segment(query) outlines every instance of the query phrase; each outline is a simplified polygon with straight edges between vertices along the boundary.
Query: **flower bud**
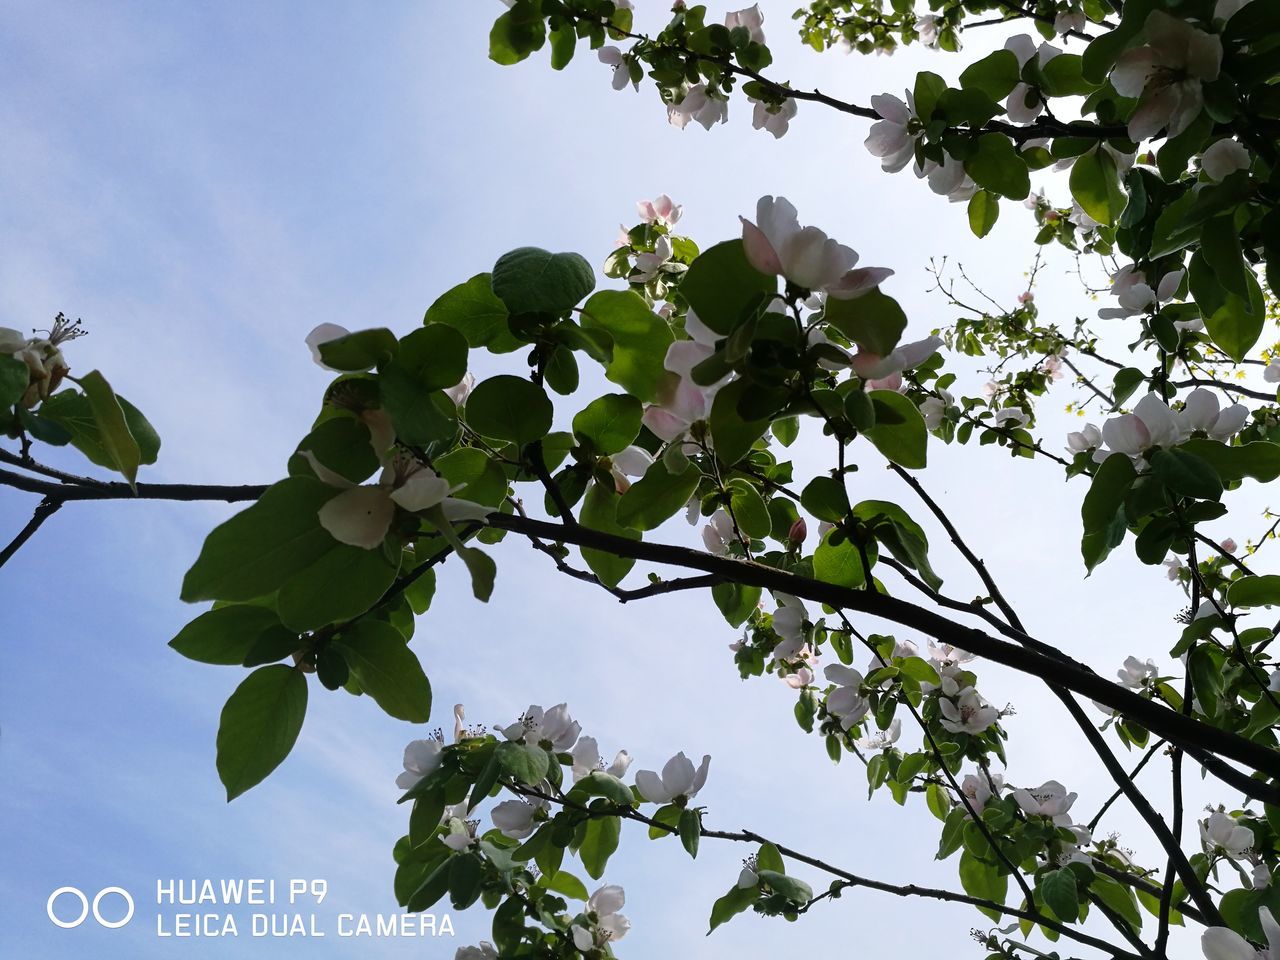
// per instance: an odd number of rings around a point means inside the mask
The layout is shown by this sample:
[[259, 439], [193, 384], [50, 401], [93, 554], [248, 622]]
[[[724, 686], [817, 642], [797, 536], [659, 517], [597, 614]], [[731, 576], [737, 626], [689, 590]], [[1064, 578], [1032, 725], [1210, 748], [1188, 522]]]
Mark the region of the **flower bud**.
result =
[[790, 527], [787, 536], [788, 542], [796, 546], [801, 545], [805, 540], [807, 536], [807, 524], [804, 517], [799, 517]]

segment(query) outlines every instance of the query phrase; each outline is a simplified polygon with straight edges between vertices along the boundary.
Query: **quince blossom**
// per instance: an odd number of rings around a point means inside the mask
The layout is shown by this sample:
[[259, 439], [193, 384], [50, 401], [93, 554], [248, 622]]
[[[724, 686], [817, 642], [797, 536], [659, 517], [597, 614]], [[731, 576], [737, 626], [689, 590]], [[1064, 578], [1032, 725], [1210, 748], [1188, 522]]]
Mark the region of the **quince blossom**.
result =
[[[1005, 104], [1009, 120], [1015, 123], [1028, 124], [1035, 120], [1044, 109], [1044, 102], [1041, 96], [1026, 83], [1018, 82], [1010, 93]], [[1031, 35], [1024, 34], [1009, 38], [1005, 45], [1005, 49], [1013, 53], [1017, 60], [1020, 72], [1034, 57], [1041, 68], [1063, 51], [1050, 44], [1044, 42], [1037, 47]], [[1034, 97], [1034, 102], [1028, 103], [1029, 97]]]
[[1147, 284], [1145, 274], [1131, 265], [1126, 265], [1113, 276], [1111, 294], [1117, 297], [1119, 306], [1100, 309], [1098, 314], [1101, 318], [1108, 319], [1126, 318], [1155, 310], [1175, 296], [1185, 274], [1185, 270], [1170, 271], [1162, 277], [1154, 290]]
[[1205, 930], [1201, 937], [1202, 952], [1206, 960], [1280, 960], [1280, 927], [1268, 907], [1260, 907], [1259, 919], [1267, 941], [1267, 949], [1259, 950], [1241, 935], [1228, 927], [1211, 927]]
[[643, 223], [662, 224], [669, 227], [675, 225], [682, 216], [682, 205], [676, 204], [667, 194], [661, 194], [656, 199], [637, 201], [637, 208]]
[[1220, 37], [1203, 32], [1179, 17], [1157, 10], [1149, 14], [1145, 24], [1147, 44], [1127, 51], [1118, 58], [1109, 78], [1120, 97], [1139, 98], [1138, 106], [1128, 123], [1128, 137], [1137, 144], [1165, 128], [1172, 138], [1187, 129], [1203, 108], [1203, 84], [1218, 79], [1223, 52]]
[[999, 774], [988, 775], [984, 772], [976, 774], [969, 774], [964, 777], [961, 783], [961, 791], [976, 814], [981, 815], [987, 802], [994, 796], [998, 797], [1004, 786], [1003, 777]]
[[1236, 172], [1250, 169], [1252, 157], [1246, 148], [1237, 141], [1228, 137], [1218, 140], [1203, 152], [1200, 157], [1200, 168], [1210, 180], [1217, 182]]
[[525, 713], [513, 723], [500, 729], [504, 736], [511, 741], [521, 740], [529, 746], [539, 746], [558, 752], [570, 751], [577, 742], [581, 728], [580, 724], [571, 718], [566, 703], [561, 703], [545, 710], [541, 706], [531, 705]]
[[639, 81], [632, 82], [629, 63], [626, 56], [617, 46], [607, 45], [600, 48], [597, 55], [600, 62], [613, 67], [612, 84], [613, 90], [622, 91], [629, 83], [633, 83], [634, 88], [638, 91]]
[[942, 715], [940, 722], [945, 729], [954, 733], [980, 734], [989, 728], [999, 718], [999, 712], [993, 707], [985, 702], [973, 687], [967, 687], [957, 693], [954, 700], [946, 696], [939, 698], [939, 707]]
[[731, 30], [740, 27], [746, 29], [749, 33], [751, 40], [757, 43], [765, 44], [765, 36], [762, 28], [764, 15], [757, 3], [751, 7], [726, 14], [725, 21], [725, 26]]
[[903, 170], [915, 157], [915, 140], [910, 131], [915, 115], [914, 97], [910, 91], [905, 91], [906, 102], [888, 93], [871, 96], [870, 105], [882, 119], [872, 125], [864, 144], [870, 153], [881, 160], [882, 171], [893, 173]]
[[798, 106], [795, 98], [787, 98], [779, 105], [774, 105], [761, 100], [747, 98], [754, 104], [752, 124], [754, 129], [763, 129], [773, 135], [775, 139], [781, 139], [788, 131], [790, 122], [798, 113]]
[[894, 272], [885, 268], [854, 268], [859, 258], [856, 252], [832, 239], [815, 226], [801, 227], [795, 207], [783, 197], [765, 196], [757, 202], [756, 223], [740, 217], [743, 227], [743, 241], [747, 258], [755, 268], [764, 273], [783, 276], [791, 283], [810, 291], [824, 290], [831, 296], [841, 299], [853, 299], [872, 290]]
[[1116, 672], [1122, 685], [1130, 689], [1139, 690], [1146, 686], [1147, 681], [1155, 678], [1159, 672], [1153, 660], [1139, 661], [1136, 657], [1130, 656], [1125, 659], [1122, 668]]
[[619, 912], [625, 901], [625, 894], [622, 886], [609, 884], [601, 886], [588, 899], [585, 912], [588, 925], [576, 923], [571, 928], [572, 938], [577, 949], [585, 953], [597, 950], [611, 942], [623, 938], [630, 928], [630, 921]]
[[1050, 780], [1038, 787], [1031, 789], [1021, 788], [1014, 791], [1013, 798], [1025, 813], [1031, 816], [1042, 816], [1052, 818], [1055, 823], [1065, 824], [1070, 820], [1065, 816], [1077, 798], [1077, 793], [1068, 793], [1060, 782]]
[[612, 763], [606, 768], [601, 757], [596, 739], [589, 736], [581, 736], [572, 751], [572, 771], [575, 782], [601, 769], [609, 775], [619, 779], [624, 776], [632, 761], [631, 755], [625, 750], [618, 751]]
[[709, 768], [710, 756], [705, 754], [696, 771], [692, 762], [683, 752], [679, 752], [665, 764], [660, 775], [652, 770], [641, 770], [636, 775], [635, 784], [646, 801], [665, 805], [679, 798], [692, 799], [705, 784]]
[[1199, 823], [1201, 840], [1207, 853], [1219, 851], [1232, 859], [1237, 859], [1253, 847], [1255, 840], [1254, 832], [1249, 828], [1239, 824], [1235, 818], [1221, 811], [1215, 811], [1207, 818]]
[[902, 724], [901, 718], [892, 720], [887, 730], [877, 730], [858, 740], [857, 744], [859, 748], [866, 750], [889, 750], [900, 737]]
[[731, 544], [737, 541], [737, 537], [731, 517], [722, 509], [717, 509], [709, 519], [708, 524], [702, 529], [702, 538], [707, 550], [713, 554], [724, 555], [728, 553]]
[[919, 404], [919, 410], [928, 430], [935, 431], [944, 423], [946, 410], [954, 403], [954, 397], [944, 389], [940, 389], [937, 396], [928, 397]]
[[679, 103], [668, 105], [668, 119], [671, 124], [683, 130], [691, 120], [701, 124], [708, 132], [714, 124], [726, 122], [728, 117], [728, 102], [708, 92], [705, 84], [699, 83], [689, 88]]
[[827, 680], [837, 685], [837, 689], [827, 696], [826, 707], [829, 713], [839, 718], [843, 730], [848, 731], [866, 716], [870, 708], [870, 702], [859, 693], [864, 680], [861, 673], [853, 668], [838, 664], [832, 664], [825, 667], [824, 674]]
[[396, 453], [387, 460], [376, 484], [358, 485], [326, 467], [309, 451], [301, 451], [320, 480], [344, 490], [319, 509], [320, 524], [339, 542], [369, 550], [379, 547], [388, 534], [397, 506], [413, 514], [439, 505], [448, 520], [483, 521], [492, 510], [488, 507], [451, 496], [464, 485], [453, 485], [407, 453]]
[[0, 327], [0, 354], [9, 355], [26, 365], [28, 372], [28, 383], [18, 405], [28, 408], [49, 397], [61, 383], [70, 370], [61, 349], [62, 344], [83, 334], [78, 321], [69, 321], [59, 313], [47, 337], [28, 337], [16, 329]]

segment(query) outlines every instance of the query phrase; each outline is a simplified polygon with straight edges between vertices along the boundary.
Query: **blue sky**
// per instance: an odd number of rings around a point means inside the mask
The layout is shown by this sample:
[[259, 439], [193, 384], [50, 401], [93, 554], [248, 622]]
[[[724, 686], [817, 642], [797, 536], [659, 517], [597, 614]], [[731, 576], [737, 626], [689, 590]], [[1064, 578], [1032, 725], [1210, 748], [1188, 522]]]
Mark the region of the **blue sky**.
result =
[[[600, 264], [637, 199], [666, 191], [687, 205], [682, 228], [706, 245], [731, 235], [762, 193], [786, 193], [803, 215], [862, 252], [864, 263], [895, 267], [893, 286], [921, 335], [952, 316], [924, 273], [930, 255], [958, 257], [993, 295], [1010, 300], [1025, 287], [1031, 222], [1014, 206], [984, 243], [970, 238], [963, 214], [905, 174], [888, 178], [861, 146], [865, 124], [805, 106], [782, 142], [752, 130], [741, 101], [713, 134], [669, 127], [653, 94], [613, 93], [606, 68], [584, 54], [559, 76], [540, 62], [502, 69], [486, 61], [486, 36], [498, 3], [40, 3], [0, 2], [0, 179], [0, 325], [38, 327], [59, 310], [84, 318], [93, 333], [68, 351], [77, 370], [100, 369], [155, 422], [166, 444], [149, 480], [270, 482], [314, 414], [326, 378], [310, 363], [301, 338], [318, 322], [411, 330], [433, 298], [519, 244], [578, 250]], [[320, 914], [393, 912], [390, 849], [407, 822], [393, 785], [404, 743], [422, 732], [381, 715], [367, 702], [316, 688], [297, 750], [268, 782], [227, 806], [212, 764], [217, 714], [238, 673], [185, 662], [164, 644], [196, 612], [176, 600], [181, 575], [226, 506], [116, 503], [67, 506], [5, 570], [0, 709], [0, 943], [6, 956], [43, 958], [332, 957], [352, 955], [345, 940], [158, 939], [150, 897], [157, 878], [326, 878], [331, 894]], [[683, 594], [628, 608], [556, 575], [515, 541], [497, 550], [501, 579], [492, 604], [477, 605], [450, 564], [414, 644], [436, 687], [436, 724], [460, 701], [478, 723], [509, 721], [528, 704], [565, 701], [605, 751], [625, 747], [651, 769], [676, 751], [713, 754], [708, 823], [756, 830], [882, 879], [956, 886], [953, 863], [935, 864], [936, 824], [920, 805], [867, 800], [860, 767], [832, 764], [792, 723], [790, 693], [772, 678], [742, 685], [725, 648], [734, 636], [708, 603]], [[1121, 550], [1108, 577], [1082, 582], [1076, 550], [1079, 485], [1064, 485], [1056, 468], [939, 448], [926, 482], [956, 513], [1041, 635], [1109, 671], [1130, 652], [1159, 656], [1172, 642], [1177, 590]], [[798, 926], [746, 916], [704, 939], [709, 904], [732, 883], [745, 850], [706, 845], [692, 865], [677, 847], [628, 832], [606, 879], [626, 885], [633, 928], [621, 956], [764, 957], [805, 945], [864, 943], [866, 956], [978, 950], [963, 940], [980, 918], [968, 909], [861, 894], [822, 906]], [[990, 699], [1015, 703], [1012, 781], [1067, 780], [1090, 812], [1110, 791], [1055, 703], [1035, 686], [991, 666], [981, 674]], [[764, 3], [782, 77], [856, 99], [905, 86], [926, 58], [819, 58], [789, 39], [792, 3]], [[139, 901], [139, 916], [124, 930], [58, 930], [45, 918], [45, 898], [60, 885], [128, 887]], [[359, 940], [360, 957], [443, 957], [486, 934], [487, 914], [454, 915], [457, 940]], [[1037, 302], [1068, 317], [1093, 310], [1060, 257], [1043, 274]], [[858, 494], [910, 502], [907, 489], [870, 469]], [[0, 490], [0, 523], [16, 531], [34, 502]], [[937, 538], [936, 564], [962, 597], [977, 592]], [[1154, 865], [1153, 847], [1121, 811], [1111, 823]], [[1045, 432], [1056, 446], [1069, 420], [1048, 414]], [[797, 462], [820, 469], [820, 450], [802, 441]], [[642, 25], [661, 17], [659, 6], [640, 0]]]

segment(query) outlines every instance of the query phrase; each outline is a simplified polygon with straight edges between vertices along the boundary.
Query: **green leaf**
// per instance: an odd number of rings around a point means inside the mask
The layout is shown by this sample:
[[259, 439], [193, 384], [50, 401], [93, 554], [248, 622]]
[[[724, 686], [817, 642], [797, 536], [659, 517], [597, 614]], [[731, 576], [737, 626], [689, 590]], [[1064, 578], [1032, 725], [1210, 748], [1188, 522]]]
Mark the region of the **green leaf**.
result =
[[617, 502], [616, 521], [622, 526], [641, 531], [654, 529], [685, 507], [701, 479], [701, 472], [691, 463], [679, 474], [670, 474], [662, 463], [658, 462], [651, 466], [640, 480], [632, 484]]
[[777, 277], [759, 272], [747, 259], [741, 240], [732, 240], [712, 246], [695, 259], [681, 282], [680, 291], [701, 321], [717, 333], [728, 335], [745, 319], [748, 312], [766, 302], [777, 292]]
[[761, 588], [726, 582], [715, 585], [712, 589], [713, 600], [731, 626], [736, 627], [742, 625], [757, 607], [761, 594]]
[[521, 446], [546, 436], [550, 432], [553, 418], [553, 405], [542, 388], [525, 379], [510, 375], [499, 375], [485, 380], [476, 385], [466, 403], [467, 424], [483, 436], [515, 442]]
[[1250, 294], [1246, 300], [1223, 288], [1202, 250], [1192, 256], [1189, 266], [1190, 289], [1196, 303], [1200, 307], [1208, 333], [1222, 350], [1236, 362], [1242, 361], [1257, 342], [1262, 332], [1265, 321], [1265, 301], [1259, 285], [1251, 270], [1246, 272], [1246, 284]]
[[534, 5], [526, 0], [521, 1], [496, 19], [490, 33], [489, 59], [501, 65], [512, 65], [525, 59], [533, 52], [541, 48], [545, 41], [546, 25], [542, 15]]
[[573, 418], [573, 433], [589, 441], [599, 455], [607, 456], [620, 452], [633, 442], [639, 432], [643, 410], [640, 400], [633, 396], [625, 394], [608, 394], [595, 399]]
[[1079, 913], [1079, 895], [1075, 875], [1070, 869], [1062, 868], [1047, 872], [1040, 881], [1038, 889], [1046, 904], [1060, 920], [1066, 923], [1075, 923]]
[[756, 872], [761, 883], [796, 904], [804, 904], [813, 899], [813, 892], [811, 887], [806, 883], [798, 879], [775, 871], [761, 869]]
[[0, 410], [7, 410], [20, 401], [29, 386], [30, 371], [24, 362], [9, 354], [0, 354]]
[[1003, 100], [1008, 96], [1020, 80], [1020, 69], [1017, 58], [1010, 50], [998, 50], [975, 62], [960, 73], [960, 82], [964, 88], [978, 90], [994, 100]]
[[539, 746], [526, 744], [520, 741], [508, 741], [498, 745], [495, 754], [504, 773], [511, 778], [525, 784], [534, 785], [540, 782], [546, 777], [550, 762], [547, 752]]
[[493, 291], [491, 273], [482, 273], [451, 289], [435, 301], [427, 311], [424, 318], [424, 324], [447, 324], [462, 333], [470, 347], [485, 347], [494, 353], [505, 353], [519, 348], [523, 342], [511, 332], [508, 323], [509, 314], [506, 306]]
[[362, 689], [391, 717], [411, 722], [425, 722], [430, 718], [431, 690], [429, 682], [416, 655], [409, 649], [402, 635], [391, 625], [382, 621], [365, 619], [342, 631], [333, 644], [339, 649]]
[[1227, 590], [1227, 599], [1232, 607], [1254, 607], [1280, 604], [1280, 575], [1258, 575], [1239, 579], [1233, 582]]
[[230, 801], [266, 778], [288, 755], [297, 740], [305, 715], [307, 703], [307, 683], [301, 671], [291, 666], [275, 665], [254, 670], [235, 690], [223, 708], [217, 738], [217, 771]]
[[692, 858], [696, 859], [701, 833], [701, 816], [698, 810], [691, 808], [685, 808], [681, 813], [678, 828], [678, 832], [682, 845]]
[[828, 298], [823, 316], [836, 329], [853, 342], [874, 353], [886, 357], [897, 346], [907, 325], [907, 318], [896, 299], [884, 294], [877, 288], [851, 300]]
[[736, 478], [728, 482], [727, 488], [730, 494], [729, 510], [738, 529], [749, 538], [762, 539], [768, 536], [772, 529], [772, 520], [765, 502], [755, 487], [745, 478]]
[[1236, 446], [1232, 446], [1206, 438], [1193, 438], [1182, 445], [1183, 449], [1207, 461], [1224, 482], [1233, 482], [1249, 477], [1264, 483], [1268, 483], [1280, 477], [1280, 445], [1266, 441], [1254, 441]]
[[1131, 925], [1135, 931], [1142, 929], [1142, 921], [1137, 902], [1133, 892], [1115, 880], [1096, 873], [1089, 885], [1089, 893], [1095, 896]]
[[102, 448], [110, 462], [109, 466], [124, 476], [131, 486], [135, 485], [137, 472], [142, 459], [140, 445], [131, 432], [122, 407], [110, 385], [98, 370], [93, 370], [79, 379], [79, 384], [89, 402]]
[[1107, 151], [1099, 147], [1078, 158], [1073, 165], [1069, 180], [1071, 194], [1089, 216], [1100, 223], [1109, 225], [1115, 223], [1124, 210], [1127, 198], [1121, 186], [1115, 162]]
[[999, 201], [995, 194], [985, 190], [979, 190], [971, 198], [968, 205], [968, 219], [971, 229], [975, 236], [982, 238], [989, 234], [997, 221], [999, 214]]
[[385, 328], [374, 328], [354, 332], [320, 344], [318, 348], [322, 362], [329, 368], [345, 372], [363, 372], [388, 361], [394, 356], [398, 348], [398, 340], [392, 332]]
[[455, 909], [462, 910], [472, 905], [479, 897], [484, 874], [484, 864], [480, 857], [472, 853], [465, 853], [451, 858], [449, 877], [449, 892], [451, 904]]
[[[619, 497], [613, 487], [593, 482], [587, 490], [579, 518], [582, 525], [595, 530], [637, 540], [641, 539], [640, 533], [618, 523], [617, 516]], [[581, 553], [589, 568], [608, 586], [616, 586], [634, 566], [635, 560], [618, 556], [605, 550], [583, 547]], [[654, 470], [662, 469], [655, 465]]]
[[461, 331], [445, 324], [434, 324], [416, 330], [401, 338], [396, 356], [383, 372], [394, 370], [410, 377], [424, 389], [431, 390], [453, 387], [462, 380], [467, 370], [468, 341]]
[[767, 416], [759, 419], [749, 419], [742, 414], [739, 405], [744, 399], [755, 400], [762, 391], [749, 380], [743, 379], [730, 383], [716, 393], [708, 421], [716, 456], [727, 465], [735, 464], [745, 456], [757, 440], [765, 433], [769, 421]]
[[399, 567], [387, 559], [382, 549], [369, 550], [335, 541], [327, 553], [285, 582], [279, 592], [277, 604], [282, 621], [297, 632], [313, 630], [325, 625], [354, 618], [371, 609], [382, 597], [394, 581]]
[[213, 600], [246, 601], [271, 594], [295, 574], [308, 567], [331, 549], [335, 541], [319, 523], [318, 510], [340, 491], [310, 477], [292, 477], [270, 486], [256, 503], [215, 528], [207, 537], [198, 558], [184, 578], [181, 594], [183, 601]]
[[605, 366], [605, 375], [610, 381], [619, 385], [640, 400], [647, 402], [657, 399], [661, 386], [672, 377], [664, 368], [666, 351], [675, 338], [666, 322], [653, 312], [639, 295], [631, 291], [604, 290], [593, 295], [583, 307], [582, 324], [585, 329], [604, 330], [613, 340], [612, 358]]
[[539, 879], [539, 885], [553, 891], [577, 900], [588, 900], [588, 893], [582, 881], [570, 873], [560, 870], [550, 877], [544, 876]]
[[379, 458], [372, 447], [370, 431], [364, 422], [353, 416], [337, 415], [320, 423], [298, 444], [297, 451], [288, 462], [289, 475], [318, 476], [310, 458], [352, 483], [359, 484], [369, 478], [380, 466]]
[[1029, 172], [1026, 163], [1005, 135], [992, 133], [978, 137], [975, 150], [964, 162], [965, 169], [977, 185], [1012, 200], [1024, 200], [1030, 192]]
[[[959, 865], [959, 875], [963, 889], [972, 896], [1003, 903], [1007, 893], [1008, 877], [999, 873], [995, 866], [976, 857], [966, 849], [962, 852]], [[979, 907], [984, 914], [991, 916], [994, 911]], [[998, 914], [992, 919], [998, 919]]]
[[1044, 81], [1043, 86], [1044, 93], [1049, 97], [1086, 96], [1095, 91], [1099, 85], [1083, 76], [1083, 60], [1081, 56], [1073, 54], [1059, 54], [1046, 63], [1040, 62], [1039, 69]]
[[621, 831], [621, 820], [615, 816], [593, 818], [588, 821], [584, 838], [578, 853], [584, 868], [590, 877], [597, 880], [603, 876], [609, 858], [617, 849]]
[[216, 665], [241, 665], [247, 654], [262, 634], [281, 625], [278, 617], [270, 608], [258, 605], [231, 605], [210, 610], [191, 621], [169, 642], [169, 646], [182, 655], [196, 661]]
[[[79, 391], [64, 390], [45, 400], [38, 409], [40, 417], [58, 424], [70, 435], [70, 442], [93, 463], [108, 469], [117, 469], [112, 453], [107, 449], [88, 397]], [[136, 407], [118, 394], [116, 399], [123, 414], [129, 432], [138, 445], [140, 465], [156, 463], [161, 441], [153, 427]], [[11, 359], [1, 355], [0, 359]]]
[[757, 887], [741, 888], [735, 886], [727, 893], [715, 901], [711, 911], [708, 934], [735, 916], [749, 909], [760, 898], [760, 893]]
[[513, 314], [527, 313], [561, 315], [576, 305], [595, 288], [595, 277], [590, 265], [581, 255], [574, 253], [554, 253], [535, 247], [520, 247], [498, 258], [492, 272], [493, 291]]
[[871, 500], [860, 502], [853, 510], [853, 515], [867, 523], [877, 538], [895, 558], [917, 570], [925, 582], [935, 590], [940, 589], [943, 581], [934, 571], [928, 558], [928, 540], [924, 530], [897, 504], [886, 501]]
[[868, 394], [877, 408], [885, 407], [897, 418], [898, 422], [884, 422], [877, 409], [877, 424], [864, 434], [886, 458], [908, 469], [918, 469], [926, 467], [928, 433], [923, 419], [915, 405], [906, 397], [894, 391], [886, 390], [873, 390]]
[[1222, 484], [1216, 472], [1208, 462], [1193, 454], [1181, 449], [1159, 449], [1149, 458], [1153, 475], [1170, 490], [1179, 495], [1211, 500], [1220, 500], [1223, 491]]
[[801, 504], [814, 518], [834, 523], [844, 520], [850, 513], [850, 505], [844, 483], [840, 480], [833, 477], [819, 475], [810, 480], [801, 493]]
[[1082, 553], [1087, 569], [1091, 572], [1123, 539], [1126, 528], [1123, 510], [1124, 499], [1136, 478], [1136, 472], [1130, 459], [1122, 454], [1112, 454], [1101, 465], [1095, 475], [1091, 486], [1082, 503], [1083, 538]]
[[818, 546], [813, 557], [813, 570], [815, 578], [823, 582], [853, 588], [862, 587], [866, 582], [867, 573], [857, 547], [846, 538], [837, 544], [831, 542], [830, 532]]

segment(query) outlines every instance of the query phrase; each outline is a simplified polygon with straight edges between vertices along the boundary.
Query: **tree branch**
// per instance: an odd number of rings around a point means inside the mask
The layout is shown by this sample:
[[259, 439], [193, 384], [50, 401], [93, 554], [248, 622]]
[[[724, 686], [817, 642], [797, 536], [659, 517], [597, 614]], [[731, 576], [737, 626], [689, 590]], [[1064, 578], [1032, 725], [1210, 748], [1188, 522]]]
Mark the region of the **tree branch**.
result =
[[62, 506], [61, 501], [46, 497], [36, 507], [31, 518], [18, 534], [0, 552], [0, 568], [4, 565], [38, 530], [45, 521]]

